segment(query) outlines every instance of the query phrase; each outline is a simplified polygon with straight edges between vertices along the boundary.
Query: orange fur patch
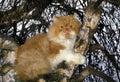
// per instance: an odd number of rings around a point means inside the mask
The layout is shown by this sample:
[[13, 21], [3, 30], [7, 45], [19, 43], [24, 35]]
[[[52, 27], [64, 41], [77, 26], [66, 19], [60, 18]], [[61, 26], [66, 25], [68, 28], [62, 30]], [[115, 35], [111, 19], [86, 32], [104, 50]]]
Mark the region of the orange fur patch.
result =
[[[63, 60], [64, 60], [64, 57], [61, 53], [63, 54], [67, 52], [65, 49], [66, 49], [70, 52], [72, 51], [69, 45], [73, 45], [74, 43], [70, 41], [75, 41], [73, 40], [68, 40], [68, 44], [67, 44], [61, 42], [62, 36], [65, 40], [63, 41], [66, 42], [66, 39], [75, 38], [79, 31], [80, 25], [78, 21], [72, 16], [74, 15], [69, 15], [71, 16], [65, 16], [57, 17], [57, 20], [53, 21], [53, 24], [49, 27], [49, 31], [48, 34], [42, 33], [30, 38], [31, 39], [26, 40], [25, 44], [24, 44], [18, 48], [18, 50], [16, 52], [17, 56], [16, 57], [15, 65], [15, 69], [20, 77], [25, 80], [33, 79], [39, 75], [45, 74], [49, 72], [53, 68], [52, 66], [56, 65]], [[52, 63], [52, 60], [57, 61]], [[60, 52], [60, 50], [62, 50], [65, 52]], [[56, 42], [56, 38], [57, 40], [59, 42]], [[66, 54], [65, 58], [67, 56]], [[71, 55], [73, 56], [72, 53]], [[61, 58], [62, 56], [63, 58]], [[69, 60], [71, 60], [70, 58]], [[59, 55], [61, 56], [58, 56]]]

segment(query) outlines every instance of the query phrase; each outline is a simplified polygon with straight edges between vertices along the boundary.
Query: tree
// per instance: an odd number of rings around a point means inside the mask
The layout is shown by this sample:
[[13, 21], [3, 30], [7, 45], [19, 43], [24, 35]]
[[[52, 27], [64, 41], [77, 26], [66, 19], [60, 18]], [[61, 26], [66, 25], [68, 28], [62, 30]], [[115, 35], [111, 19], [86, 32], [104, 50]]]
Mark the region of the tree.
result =
[[[86, 56], [86, 63], [83, 65], [78, 66], [71, 70], [69, 71], [73, 71], [72, 73], [72, 77], [67, 81], [70, 82], [79, 82], [84, 80], [86, 82], [102, 82], [106, 81], [111, 82], [119, 82], [120, 80], [120, 64], [119, 66], [120, 60], [119, 62], [120, 56], [120, 29], [119, 27], [120, 23], [119, 17], [120, 19], [120, 1], [118, 0], [4, 0], [0, 1], [0, 33], [1, 39], [0, 44], [1, 54], [0, 56], [1, 60], [0, 65], [1, 63], [1, 76], [5, 75], [6, 73], [4, 75], [4, 68], [9, 65], [3, 62], [5, 54], [9, 54], [4, 52], [9, 52], [16, 49], [12, 46], [8, 47], [8, 44], [6, 48], [4, 44], [5, 40], [9, 40], [12, 42], [14, 41], [10, 39], [8, 39], [8, 37], [12, 37], [16, 43], [20, 45], [24, 43], [26, 39], [41, 32], [47, 32], [48, 25], [52, 22], [51, 19], [54, 15], [67, 15], [71, 14], [76, 13], [80, 16], [78, 18], [82, 23], [82, 27], [77, 41], [75, 45], [75, 49], [82, 54]], [[53, 78], [51, 77], [57, 74], [53, 74], [52, 73], [50, 78]], [[60, 76], [61, 79], [64, 76]], [[53, 81], [54, 79], [56, 80], [58, 78], [54, 78]], [[14, 47], [16, 47], [15, 44]], [[10, 63], [9, 66], [11, 66]]]

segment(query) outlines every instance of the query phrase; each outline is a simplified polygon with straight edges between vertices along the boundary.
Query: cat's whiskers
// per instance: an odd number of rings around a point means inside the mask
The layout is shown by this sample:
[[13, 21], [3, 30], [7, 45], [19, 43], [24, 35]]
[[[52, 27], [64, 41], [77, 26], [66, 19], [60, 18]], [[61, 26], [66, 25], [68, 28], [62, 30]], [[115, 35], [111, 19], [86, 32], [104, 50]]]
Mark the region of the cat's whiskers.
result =
[[63, 45], [67, 48], [65, 49], [73, 49], [74, 44], [76, 39], [76, 35], [75, 32], [71, 31], [70, 34], [70, 38], [67, 39], [63, 33], [61, 33], [59, 34], [59, 38], [55, 38], [51, 40], [54, 41]]

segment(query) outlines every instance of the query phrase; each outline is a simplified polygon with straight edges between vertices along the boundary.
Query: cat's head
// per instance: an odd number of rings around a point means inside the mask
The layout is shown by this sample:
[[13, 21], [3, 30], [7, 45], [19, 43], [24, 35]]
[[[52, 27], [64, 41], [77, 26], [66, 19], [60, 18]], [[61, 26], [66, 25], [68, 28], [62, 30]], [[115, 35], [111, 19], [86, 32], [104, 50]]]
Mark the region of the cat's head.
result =
[[53, 17], [53, 21], [52, 25], [50, 25], [48, 34], [49, 38], [54, 39], [72, 39], [76, 37], [78, 33], [80, 28], [80, 24], [76, 18], [76, 14], [72, 15], [64, 16], [57, 16]]

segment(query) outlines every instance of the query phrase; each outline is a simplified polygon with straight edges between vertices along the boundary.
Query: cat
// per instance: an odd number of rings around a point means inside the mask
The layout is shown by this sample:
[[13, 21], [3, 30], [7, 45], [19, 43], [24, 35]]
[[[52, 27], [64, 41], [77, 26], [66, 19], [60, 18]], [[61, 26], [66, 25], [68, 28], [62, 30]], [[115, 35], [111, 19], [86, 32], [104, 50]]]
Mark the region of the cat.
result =
[[48, 33], [41, 33], [30, 38], [26, 40], [26, 42], [17, 49], [16, 54], [15, 67], [16, 73], [17, 71], [18, 76], [24, 80], [31, 80], [37, 77], [37, 76], [49, 73], [50, 71], [56, 69], [57, 65], [64, 61], [65, 61], [69, 64], [83, 64], [85, 61], [85, 57], [81, 55], [79, 54], [81, 53], [75, 53], [73, 47], [74, 49], [74, 45], [76, 38], [77, 34], [79, 33], [80, 25], [80, 24], [76, 18], [76, 14], [72, 15], [64, 16], [54, 16], [53, 19], [53, 23], [49, 26], [49, 30]]

